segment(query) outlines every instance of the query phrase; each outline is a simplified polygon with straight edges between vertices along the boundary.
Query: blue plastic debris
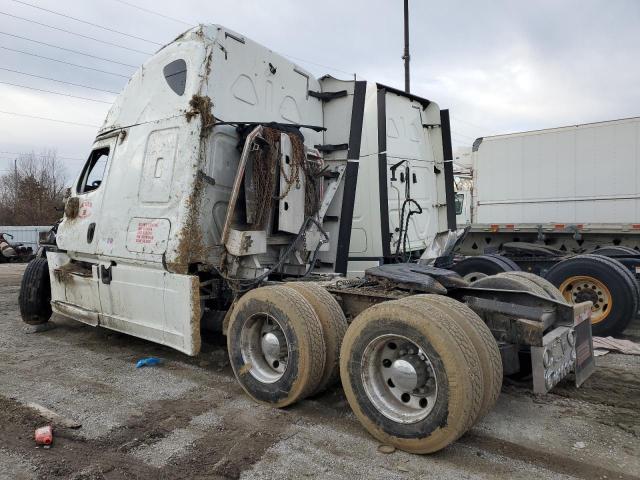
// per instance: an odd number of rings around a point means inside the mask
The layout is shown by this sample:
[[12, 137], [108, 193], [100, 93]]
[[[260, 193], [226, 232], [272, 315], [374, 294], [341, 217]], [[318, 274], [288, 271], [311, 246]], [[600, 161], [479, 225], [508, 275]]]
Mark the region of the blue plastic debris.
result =
[[139, 368], [147, 366], [155, 366], [161, 363], [161, 359], [154, 357], [149, 357], [141, 359], [136, 363], [136, 368]]

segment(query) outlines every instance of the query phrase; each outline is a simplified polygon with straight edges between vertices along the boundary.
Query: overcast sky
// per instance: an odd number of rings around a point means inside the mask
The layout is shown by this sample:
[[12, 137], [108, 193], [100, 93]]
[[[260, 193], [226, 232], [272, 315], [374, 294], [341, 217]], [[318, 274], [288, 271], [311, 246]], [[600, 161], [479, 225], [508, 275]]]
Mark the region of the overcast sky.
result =
[[[294, 59], [317, 76], [327, 73], [343, 78], [354, 71], [359, 77], [403, 88], [402, 49], [402, 0], [177, 0], [0, 0], [0, 149], [0, 174], [12, 163], [13, 153], [54, 149], [66, 160], [70, 176], [76, 175], [115, 94], [7, 71], [14, 70], [118, 93], [134, 71], [149, 55], [105, 44], [33, 23], [38, 22], [150, 54], [194, 23], [219, 23]], [[468, 146], [479, 136], [640, 115], [640, 0], [466, 0], [410, 0], [411, 28], [412, 92], [451, 110], [454, 146]], [[44, 9], [90, 22], [151, 41], [138, 40], [57, 15]], [[114, 63], [28, 41], [15, 35], [119, 62]], [[107, 103], [56, 95], [5, 84], [9, 83], [79, 96]], [[19, 53], [9, 48], [104, 71], [98, 72]], [[10, 112], [89, 125], [73, 125], [1, 113]], [[142, 9], [148, 9], [174, 19], [166, 18]]]

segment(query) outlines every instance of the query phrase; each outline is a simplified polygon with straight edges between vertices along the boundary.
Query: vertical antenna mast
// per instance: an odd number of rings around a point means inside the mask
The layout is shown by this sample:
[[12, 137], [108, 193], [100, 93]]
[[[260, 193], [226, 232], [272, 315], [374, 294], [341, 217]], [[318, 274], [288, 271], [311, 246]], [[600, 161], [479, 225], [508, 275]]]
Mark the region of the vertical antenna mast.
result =
[[405, 87], [405, 92], [410, 94], [410, 65], [409, 42], [409, 15], [408, 0], [404, 0], [404, 53], [402, 58], [404, 61]]

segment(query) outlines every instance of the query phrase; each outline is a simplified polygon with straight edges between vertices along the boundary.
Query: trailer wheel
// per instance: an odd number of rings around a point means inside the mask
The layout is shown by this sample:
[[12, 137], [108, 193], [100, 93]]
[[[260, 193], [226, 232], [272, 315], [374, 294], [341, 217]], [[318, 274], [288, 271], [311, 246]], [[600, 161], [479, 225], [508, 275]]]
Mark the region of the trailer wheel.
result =
[[620, 262], [612, 258], [595, 255], [580, 255], [563, 261], [552, 267], [547, 273], [546, 278], [559, 289], [566, 301], [570, 303], [577, 303], [585, 301], [592, 301], [592, 333], [597, 336], [605, 336], [621, 333], [635, 316], [638, 309], [638, 287], [633, 277]]
[[315, 390], [323, 375], [326, 353], [320, 321], [308, 301], [294, 289], [282, 285], [262, 287], [251, 291], [240, 298], [231, 315], [227, 333], [227, 342], [230, 362], [236, 377], [246, 393], [258, 402], [277, 407], [284, 407], [304, 398]]
[[639, 255], [640, 253], [639, 251], [627, 246], [617, 245], [608, 245], [610, 246], [605, 246], [592, 251], [591, 254], [606, 256], [608, 257], [611, 256], [635, 255]]
[[468, 257], [455, 264], [451, 269], [459, 274], [470, 283], [482, 278], [504, 272], [518, 270], [520, 269], [514, 262], [507, 258], [497, 255], [480, 255], [482, 256]]
[[549, 298], [547, 292], [541, 287], [529, 279], [521, 277], [501, 275], [494, 275], [477, 280], [469, 285], [473, 287], [524, 291], [534, 293], [543, 297]]
[[500, 394], [503, 380], [503, 370], [501, 354], [496, 341], [488, 326], [473, 310], [463, 303], [442, 295], [435, 295], [421, 294], [408, 297], [401, 301], [408, 303], [421, 302], [430, 305], [453, 317], [469, 337], [478, 355], [485, 385], [482, 405], [477, 420], [485, 416], [495, 404]]
[[32, 325], [44, 324], [49, 320], [52, 314], [51, 301], [51, 290], [48, 263], [46, 258], [35, 258], [28, 263], [22, 278], [19, 296], [19, 304], [22, 320], [26, 323]]
[[367, 430], [378, 440], [412, 453], [430, 453], [443, 449], [462, 435], [477, 416], [481, 406], [483, 392], [482, 373], [478, 368], [478, 355], [465, 331], [449, 316], [430, 306], [417, 307], [396, 301], [389, 301], [369, 308], [360, 314], [348, 328], [341, 350], [340, 373], [346, 397], [356, 416]]
[[518, 277], [526, 279], [543, 289], [547, 296], [552, 299], [557, 301], [566, 302], [565, 298], [558, 289], [552, 283], [545, 279], [539, 276], [529, 272], [519, 271], [515, 271], [511, 272], [507, 272], [497, 275], [508, 277]]
[[326, 355], [324, 371], [320, 382], [312, 394], [313, 395], [321, 392], [336, 382], [339, 377], [339, 361], [341, 344], [348, 327], [348, 323], [342, 310], [336, 299], [324, 288], [312, 282], [292, 282], [285, 284], [304, 296], [314, 310], [318, 317], [322, 328], [324, 341], [326, 348]]

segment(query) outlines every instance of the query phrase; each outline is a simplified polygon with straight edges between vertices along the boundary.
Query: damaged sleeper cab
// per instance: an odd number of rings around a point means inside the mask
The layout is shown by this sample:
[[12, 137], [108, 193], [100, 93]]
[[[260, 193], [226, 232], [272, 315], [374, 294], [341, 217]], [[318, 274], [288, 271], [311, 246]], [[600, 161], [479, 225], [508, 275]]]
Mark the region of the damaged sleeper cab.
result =
[[[218, 26], [199, 26], [184, 33], [153, 56], [135, 73], [110, 110], [85, 165], [72, 188], [54, 239], [26, 269], [20, 292], [21, 314], [26, 323], [43, 324], [54, 314], [154, 341], [193, 356], [199, 354], [202, 328], [226, 334], [230, 361], [239, 384], [257, 401], [280, 408], [321, 392], [340, 378], [349, 403], [364, 427], [379, 440], [417, 454], [438, 451], [457, 439], [491, 409], [499, 394], [503, 374], [525, 370], [517, 352], [530, 351], [535, 391], [545, 393], [574, 370], [578, 384], [593, 370], [588, 303], [572, 306], [545, 294], [531, 280], [511, 281], [508, 288], [472, 286], [451, 271], [415, 263], [392, 263], [426, 247], [432, 237], [447, 231], [444, 149], [446, 116], [433, 102], [372, 82], [316, 78], [280, 56], [242, 36]], [[345, 280], [348, 271], [360, 278]]]

